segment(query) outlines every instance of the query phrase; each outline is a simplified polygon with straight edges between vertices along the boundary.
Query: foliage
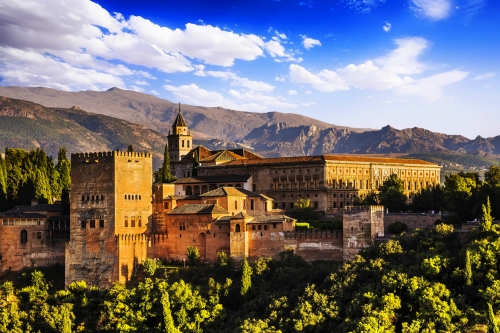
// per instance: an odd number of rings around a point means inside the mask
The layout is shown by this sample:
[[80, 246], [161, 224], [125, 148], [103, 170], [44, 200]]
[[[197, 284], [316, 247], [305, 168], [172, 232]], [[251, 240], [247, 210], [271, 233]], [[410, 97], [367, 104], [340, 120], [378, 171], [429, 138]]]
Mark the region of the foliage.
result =
[[252, 269], [248, 263], [246, 256], [245, 255], [242, 265], [242, 272], [241, 285], [240, 294], [243, 296], [247, 294], [252, 285], [251, 277], [252, 273]]
[[378, 193], [374, 190], [370, 190], [368, 193], [360, 195], [359, 196], [355, 198], [354, 203], [355, 206], [363, 206], [378, 205], [380, 204], [379, 197]]
[[177, 179], [175, 176], [171, 175], [170, 168], [170, 156], [168, 147], [168, 143], [166, 143], [164, 148], [164, 152], [163, 157], [164, 157], [162, 166], [156, 171], [154, 173], [154, 182], [157, 183], [170, 183], [176, 180]]
[[400, 234], [403, 232], [407, 232], [408, 230], [408, 226], [406, 223], [398, 221], [395, 222], [390, 224], [389, 224], [387, 228], [389, 233], [392, 234]]
[[151, 259], [149, 258], [142, 262], [142, 267], [144, 272], [149, 276], [154, 276], [155, 273], [158, 267], [160, 266], [161, 262], [160, 260], [156, 259]]
[[488, 196], [486, 205], [482, 204], [482, 217], [481, 215], [479, 227], [481, 232], [487, 232], [491, 231], [493, 221], [493, 217], [491, 215], [491, 208], [489, 198]]
[[407, 198], [404, 192], [404, 187], [403, 183], [396, 174], [391, 174], [383, 183], [379, 188], [379, 200], [381, 205], [382, 205], [391, 212], [398, 212], [406, 210], [406, 202]]
[[295, 202], [293, 211], [290, 215], [294, 218], [300, 221], [305, 221], [318, 220], [319, 216], [318, 212], [315, 211], [314, 207], [312, 207], [310, 199], [304, 198], [302, 198]]
[[192, 266], [196, 266], [199, 263], [200, 259], [199, 251], [197, 247], [193, 246], [190, 245], [187, 249], [187, 256], [189, 261]]
[[227, 266], [231, 266], [231, 263], [230, 258], [226, 252], [224, 251], [219, 251], [221, 252], [217, 252], [217, 262], [219, 266], [223, 267]]
[[132, 145], [129, 145], [127, 148], [127, 152], [134, 152], [134, 149]]

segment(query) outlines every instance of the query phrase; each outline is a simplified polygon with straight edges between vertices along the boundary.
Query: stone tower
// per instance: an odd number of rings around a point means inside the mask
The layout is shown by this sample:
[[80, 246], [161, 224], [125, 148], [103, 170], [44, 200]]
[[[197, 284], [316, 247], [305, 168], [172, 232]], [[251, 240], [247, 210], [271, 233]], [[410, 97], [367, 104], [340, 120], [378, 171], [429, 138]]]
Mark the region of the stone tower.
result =
[[152, 181], [152, 158], [150, 153], [124, 152], [112, 152], [71, 154], [72, 165], [71, 174], [72, 179], [70, 199], [70, 240], [66, 247], [65, 280], [66, 286], [75, 281], [85, 280], [88, 284], [109, 287], [116, 281], [125, 282], [130, 278], [137, 265], [147, 257], [148, 240], [145, 235], [148, 221], [152, 213], [151, 195]]
[[183, 157], [189, 153], [192, 148], [192, 138], [191, 134], [188, 130], [187, 125], [181, 113], [180, 104], [179, 102], [179, 107], [178, 114], [174, 123], [172, 127], [172, 132], [169, 131], [168, 140], [170, 159], [173, 163], [180, 161]]

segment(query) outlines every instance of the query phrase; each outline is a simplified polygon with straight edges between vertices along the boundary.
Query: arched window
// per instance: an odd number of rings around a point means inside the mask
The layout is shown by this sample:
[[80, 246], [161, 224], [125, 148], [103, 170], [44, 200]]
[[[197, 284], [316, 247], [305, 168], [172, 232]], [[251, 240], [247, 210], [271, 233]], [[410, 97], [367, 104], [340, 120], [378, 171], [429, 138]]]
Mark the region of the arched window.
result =
[[131, 200], [131, 196], [129, 194], [128, 196], [128, 200]]
[[104, 195], [101, 195], [101, 200], [104, 200]]
[[128, 220], [125, 220], [124, 224], [126, 228], [127, 226], [128, 228]]
[[252, 230], [255, 230], [255, 225], [252, 225]]
[[127, 195], [124, 195], [124, 199], [127, 200]]
[[258, 230], [261, 230], [262, 229], [261, 225], [258, 225]]
[[266, 225], [264, 225], [264, 230], [267, 230], [268, 228], [268, 226]]
[[85, 200], [85, 196], [82, 195], [82, 199], [80, 200], [84, 201]]
[[142, 221], [140, 218], [138, 221], [138, 227], [142, 227]]
[[235, 232], [240, 232], [240, 226], [241, 225], [237, 224], [235, 226]]
[[202, 194], [207, 192], [208, 190], [206, 185], [203, 185], [201, 188], [201, 192]]
[[93, 194], [91, 198], [92, 200], [93, 202], [95, 200], [95, 196]]
[[138, 200], [138, 195], [135, 195], [135, 200]]
[[22, 245], [23, 244], [27, 243], [28, 238], [28, 234], [26, 230], [22, 230], [20, 235], [21, 237], [20, 242], [21, 240]]
[[182, 147], [184, 147], [184, 140], [182, 140]]
[[90, 196], [88, 194], [87, 197], [87, 201], [90, 200]]
[[191, 186], [187, 186], [186, 189], [186, 195], [192, 195], [193, 193], [192, 194], [192, 190]]
[[194, 195], [199, 195], [200, 193], [200, 187], [197, 185], [195, 185], [194, 188]]
[[190, 146], [190, 142], [191, 141], [187, 140], [187, 145], [188, 149]]
[[139, 200], [141, 200], [141, 195], [139, 195]]

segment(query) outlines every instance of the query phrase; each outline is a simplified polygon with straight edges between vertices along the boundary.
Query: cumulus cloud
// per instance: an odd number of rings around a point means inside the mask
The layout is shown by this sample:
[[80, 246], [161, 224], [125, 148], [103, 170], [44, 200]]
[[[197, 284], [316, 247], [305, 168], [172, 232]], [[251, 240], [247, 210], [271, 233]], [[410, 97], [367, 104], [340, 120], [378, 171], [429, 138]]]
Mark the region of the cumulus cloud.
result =
[[225, 98], [221, 93], [208, 91], [199, 87], [195, 84], [190, 84], [188, 85], [182, 85], [177, 87], [170, 85], [165, 85], [164, 89], [173, 93], [176, 98], [180, 101], [189, 101], [189, 103], [194, 105], [213, 106], [219, 106], [233, 109], [237, 109], [237, 105], [232, 101]]
[[276, 76], [275, 79], [275, 81], [280, 82], [285, 82], [285, 77], [283, 76]]
[[305, 91], [306, 96], [307, 95], [311, 95], [312, 93], [312, 91]]
[[489, 73], [484, 73], [476, 76], [472, 79], [474, 80], [482, 80], [492, 78], [496, 76], [496, 72], [487, 72]]
[[222, 79], [231, 81], [231, 85], [236, 86], [240, 86], [254, 91], [271, 92], [275, 87], [271, 85], [264, 82], [259, 81], [255, 81], [240, 77], [234, 73], [230, 72], [218, 71], [208, 71], [204, 73], [207, 76], [217, 77]]
[[392, 26], [391, 23], [387, 22], [386, 23], [383, 27], [382, 27], [385, 32], [389, 32], [390, 31]]
[[[88, 0], [74, 1], [55, 0], [37, 1], [8, 1], [1, 4], [0, 14], [0, 42], [3, 59], [8, 59], [9, 63], [1, 62], [3, 84], [30, 85], [41, 84], [55, 87], [59, 85], [65, 89], [85, 89], [108, 88], [110, 83], [123, 86], [121, 77], [128, 76], [156, 79], [147, 69], [156, 69], [165, 73], [201, 71], [195, 62], [226, 67], [233, 65], [236, 60], [252, 61], [268, 53], [277, 60], [290, 61], [299, 61], [277, 41], [266, 42], [259, 36], [228, 31], [210, 25], [189, 23], [182, 29], [173, 29], [159, 25], [139, 16], [132, 15], [128, 19], [118, 13], [110, 13], [98, 4]], [[49, 76], [43, 80], [42, 69], [27, 65], [24, 69], [20, 58], [11, 57], [18, 52], [32, 55], [31, 64], [37, 54], [36, 61], [51, 62], [53, 70], [69, 68], [69, 72], [88, 72], [92, 79], [72, 83], [64, 81], [59, 83], [54, 81], [58, 77], [65, 77], [65, 73], [44, 73]], [[132, 66], [141, 66], [146, 69], [131, 70]], [[284, 39], [286, 35], [278, 32], [279, 38]], [[21, 70], [11, 70], [17, 66]], [[28, 78], [37, 78], [33, 82]]]
[[451, 10], [451, 0], [411, 0], [411, 7], [415, 14], [422, 17], [428, 18], [432, 20], [439, 20], [447, 18], [450, 14]]
[[297, 95], [297, 91], [295, 90], [290, 90], [286, 93], [291, 96], [293, 95]]
[[134, 83], [137, 85], [148, 85], [150, 84], [146, 81], [142, 80], [136, 80]]
[[310, 85], [317, 90], [325, 92], [330, 92], [355, 88], [359, 89], [386, 90], [398, 88], [399, 93], [422, 97], [427, 100], [432, 101], [441, 98], [443, 87], [464, 79], [469, 73], [457, 70], [434, 75], [427, 78], [415, 79], [411, 76], [422, 74], [428, 67], [419, 61], [419, 57], [429, 45], [428, 41], [419, 37], [414, 37], [395, 40], [396, 48], [381, 57], [366, 61], [360, 64], [352, 64], [333, 70], [324, 69], [318, 72], [312, 72], [298, 65], [294, 64], [289, 66], [289, 75], [292, 82]]
[[315, 46], [321, 46], [321, 42], [318, 40], [310, 38], [305, 35], [301, 35], [302, 39], [303, 37], [302, 45], [303, 45], [305, 49], [309, 50]]

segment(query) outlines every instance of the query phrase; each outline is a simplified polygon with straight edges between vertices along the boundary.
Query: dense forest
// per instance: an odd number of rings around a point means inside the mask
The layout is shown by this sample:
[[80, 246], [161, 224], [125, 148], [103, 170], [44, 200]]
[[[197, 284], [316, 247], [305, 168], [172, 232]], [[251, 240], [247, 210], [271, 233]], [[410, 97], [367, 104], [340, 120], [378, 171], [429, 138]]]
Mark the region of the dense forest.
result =
[[[67, 290], [55, 290], [40, 271], [22, 275], [16, 282], [18, 286], [9, 281], [0, 284], [0, 332], [244, 332], [249, 333], [272, 332], [498, 332], [497, 313], [500, 309], [500, 278], [498, 268], [500, 264], [500, 228], [493, 224], [486, 204], [479, 229], [467, 234], [456, 233], [452, 225], [440, 224], [431, 229], [419, 230], [401, 235], [365, 250], [346, 264], [324, 261], [306, 262], [291, 251], [283, 252], [280, 259], [262, 258], [250, 264], [233, 265], [222, 252], [217, 265], [183, 266], [164, 266], [160, 261], [149, 259], [128, 285], [117, 283], [106, 291], [82, 282], [72, 283]], [[22, 285], [31, 276], [30, 282]]]
[[39, 203], [53, 203], [54, 198], [61, 199], [68, 204], [69, 200], [69, 192], [71, 184], [70, 172], [71, 170], [71, 165], [64, 147], [60, 147], [58, 154], [57, 163], [53, 158], [48, 156], [43, 149], [32, 150], [28, 152], [23, 149], [15, 148], [5, 148], [5, 159], [0, 153], [0, 213], [17, 205], [29, 205], [32, 199], [39, 199]]

